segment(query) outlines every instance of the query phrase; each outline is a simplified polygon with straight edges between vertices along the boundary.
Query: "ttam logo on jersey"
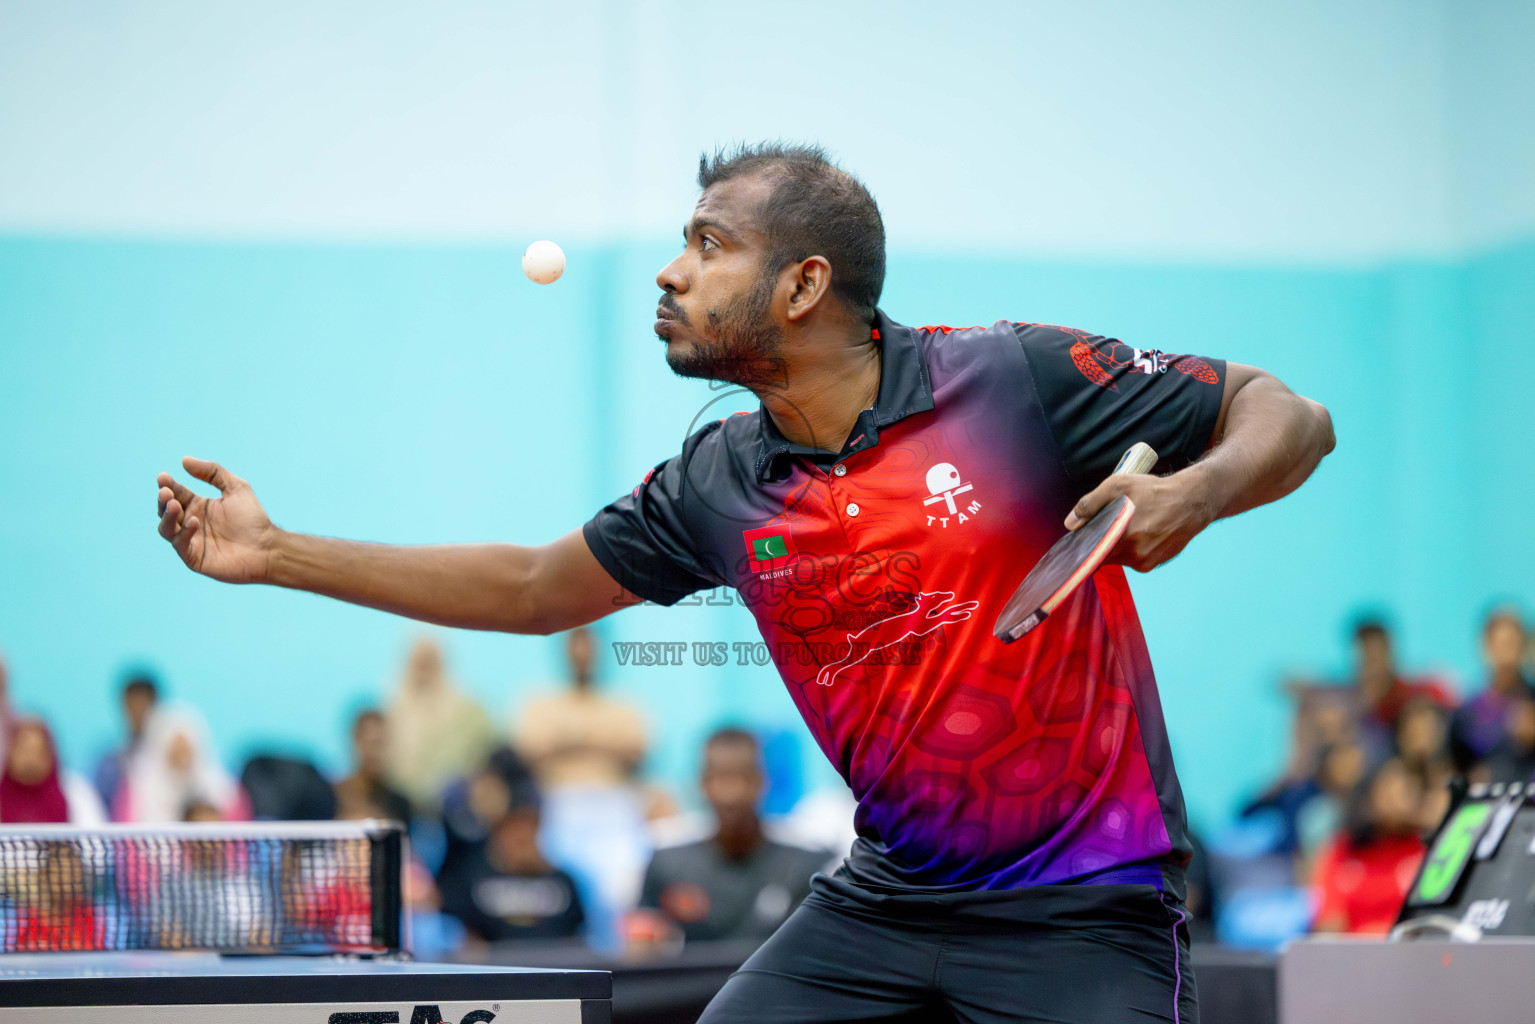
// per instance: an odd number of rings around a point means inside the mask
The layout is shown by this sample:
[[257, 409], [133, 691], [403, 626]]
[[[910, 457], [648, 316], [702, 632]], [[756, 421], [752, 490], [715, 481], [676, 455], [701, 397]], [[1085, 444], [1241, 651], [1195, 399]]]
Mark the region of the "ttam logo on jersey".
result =
[[927, 515], [927, 524], [930, 528], [936, 523], [945, 530], [952, 519], [957, 524], [964, 524], [982, 508], [981, 503], [973, 499], [964, 504], [956, 504], [956, 496], [973, 490], [973, 484], [963, 482], [955, 465], [946, 462], [936, 464], [929, 469], [926, 475], [926, 485], [930, 495], [922, 503], [929, 507], [944, 503]]
[[776, 525], [743, 531], [751, 572], [763, 572], [780, 566], [797, 552], [788, 526]]

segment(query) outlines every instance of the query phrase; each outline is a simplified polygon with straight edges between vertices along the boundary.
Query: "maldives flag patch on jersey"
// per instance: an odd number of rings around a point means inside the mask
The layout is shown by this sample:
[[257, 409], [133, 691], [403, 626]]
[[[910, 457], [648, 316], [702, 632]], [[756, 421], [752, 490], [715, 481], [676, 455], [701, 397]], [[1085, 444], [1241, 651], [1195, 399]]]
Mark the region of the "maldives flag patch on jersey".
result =
[[759, 572], [778, 567], [797, 552], [788, 526], [779, 525], [764, 527], [743, 531], [751, 572]]

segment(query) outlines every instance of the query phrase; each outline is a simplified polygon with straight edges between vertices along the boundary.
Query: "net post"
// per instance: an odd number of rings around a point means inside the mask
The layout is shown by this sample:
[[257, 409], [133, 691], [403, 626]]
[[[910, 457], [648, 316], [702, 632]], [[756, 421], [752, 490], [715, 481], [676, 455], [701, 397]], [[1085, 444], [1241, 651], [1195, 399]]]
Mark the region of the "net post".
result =
[[406, 850], [405, 828], [399, 822], [372, 822], [369, 834], [372, 899], [372, 928], [375, 944], [392, 954], [404, 952], [403, 935], [404, 906], [403, 891]]

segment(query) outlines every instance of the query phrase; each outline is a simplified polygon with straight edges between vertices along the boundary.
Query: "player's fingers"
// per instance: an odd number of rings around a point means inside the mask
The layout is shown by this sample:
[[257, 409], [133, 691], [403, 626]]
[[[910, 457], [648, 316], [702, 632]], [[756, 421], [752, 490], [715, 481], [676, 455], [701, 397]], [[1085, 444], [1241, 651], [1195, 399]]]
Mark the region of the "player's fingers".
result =
[[1130, 477], [1123, 475], [1109, 477], [1087, 494], [1082, 497], [1068, 514], [1065, 520], [1065, 528], [1071, 532], [1077, 529], [1117, 496], [1125, 492]]
[[166, 540], [174, 540], [181, 529], [180, 519], [182, 508], [179, 502], [172, 498], [165, 504], [161, 513], [158, 529], [159, 534]]
[[200, 571], [200, 558], [194, 548], [194, 540], [197, 536], [200, 526], [200, 520], [194, 516], [190, 516], [186, 521], [185, 525], [172, 542], [174, 547], [189, 567]]
[[215, 462], [185, 456], [183, 465], [187, 472], [199, 479], [212, 485], [224, 493], [244, 482]]
[[171, 495], [182, 504], [183, 508], [187, 507], [195, 496], [194, 492], [177, 481], [171, 474], [162, 472], [157, 476], [157, 482], [162, 489], [168, 488], [172, 492]]

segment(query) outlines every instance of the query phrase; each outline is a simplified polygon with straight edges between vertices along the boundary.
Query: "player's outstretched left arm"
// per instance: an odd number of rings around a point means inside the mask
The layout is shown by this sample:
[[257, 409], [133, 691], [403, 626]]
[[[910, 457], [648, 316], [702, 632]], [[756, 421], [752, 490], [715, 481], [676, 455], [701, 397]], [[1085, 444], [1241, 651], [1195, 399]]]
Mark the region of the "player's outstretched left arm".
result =
[[1075, 529], [1115, 497], [1129, 494], [1136, 510], [1130, 525], [1113, 559], [1143, 572], [1175, 557], [1191, 539], [1212, 522], [1279, 499], [1299, 487], [1336, 444], [1331, 419], [1323, 405], [1292, 392], [1276, 378], [1259, 368], [1228, 362], [1220, 411], [1209, 448], [1203, 457], [1182, 471], [1164, 477], [1112, 475], [1080, 500], [1066, 519], [1067, 529]]

